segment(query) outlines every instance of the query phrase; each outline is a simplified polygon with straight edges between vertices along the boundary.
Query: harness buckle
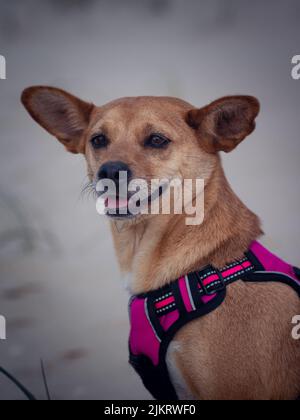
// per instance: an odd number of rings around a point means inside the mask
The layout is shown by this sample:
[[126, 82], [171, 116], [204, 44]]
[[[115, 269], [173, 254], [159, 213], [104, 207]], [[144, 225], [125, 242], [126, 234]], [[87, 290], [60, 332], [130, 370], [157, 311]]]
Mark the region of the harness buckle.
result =
[[220, 283], [212, 287], [208, 286], [210, 285], [205, 285], [204, 282], [205, 279], [202, 279], [198, 272], [196, 274], [199, 281], [201, 287], [205, 295], [210, 296], [211, 296], [226, 289], [226, 285], [225, 280], [221, 272], [217, 269], [211, 266], [208, 266], [209, 269], [212, 270], [218, 275]]

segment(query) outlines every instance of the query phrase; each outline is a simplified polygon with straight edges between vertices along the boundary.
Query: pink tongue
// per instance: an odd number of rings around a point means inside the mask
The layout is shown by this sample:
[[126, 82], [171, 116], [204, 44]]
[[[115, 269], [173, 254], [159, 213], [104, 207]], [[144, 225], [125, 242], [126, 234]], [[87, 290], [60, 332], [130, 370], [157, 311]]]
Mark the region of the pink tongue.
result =
[[107, 200], [106, 206], [109, 208], [113, 209], [122, 208], [127, 208], [128, 204], [128, 200], [120, 198], [115, 198], [109, 197]]

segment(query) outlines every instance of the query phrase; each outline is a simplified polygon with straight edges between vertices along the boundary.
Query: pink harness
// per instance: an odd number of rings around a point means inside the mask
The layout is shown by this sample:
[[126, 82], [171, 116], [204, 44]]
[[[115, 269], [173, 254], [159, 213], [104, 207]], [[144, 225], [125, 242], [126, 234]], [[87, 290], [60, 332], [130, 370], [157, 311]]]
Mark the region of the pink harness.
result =
[[198, 272], [192, 273], [180, 278], [162, 289], [143, 295], [133, 297], [130, 302], [130, 314], [131, 328], [129, 344], [130, 348], [130, 362], [141, 377], [145, 386], [157, 400], [176, 400], [177, 396], [174, 388], [170, 380], [166, 363], [166, 355], [169, 345], [177, 332], [185, 325], [191, 321], [211, 312], [221, 305], [226, 296], [226, 287], [234, 281], [241, 280], [248, 282], [277, 282], [284, 283], [290, 286], [300, 295], [300, 270], [286, 263], [274, 255], [257, 242], [254, 242], [242, 260], [232, 262], [220, 270], [208, 266]]

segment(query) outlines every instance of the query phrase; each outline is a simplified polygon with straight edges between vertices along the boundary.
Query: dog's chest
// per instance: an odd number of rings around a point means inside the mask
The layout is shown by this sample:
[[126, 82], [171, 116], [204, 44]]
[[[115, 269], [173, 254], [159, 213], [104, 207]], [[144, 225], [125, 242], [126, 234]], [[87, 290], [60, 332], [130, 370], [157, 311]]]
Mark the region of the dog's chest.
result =
[[195, 399], [185, 380], [184, 379], [182, 374], [176, 363], [176, 353], [181, 351], [181, 344], [177, 341], [173, 341], [170, 345], [168, 349], [166, 357], [166, 361], [170, 378], [179, 400], [195, 400]]
[[122, 280], [124, 287], [127, 292], [132, 293], [132, 289], [133, 281], [134, 276], [133, 276], [132, 272], [127, 272], [122, 274]]

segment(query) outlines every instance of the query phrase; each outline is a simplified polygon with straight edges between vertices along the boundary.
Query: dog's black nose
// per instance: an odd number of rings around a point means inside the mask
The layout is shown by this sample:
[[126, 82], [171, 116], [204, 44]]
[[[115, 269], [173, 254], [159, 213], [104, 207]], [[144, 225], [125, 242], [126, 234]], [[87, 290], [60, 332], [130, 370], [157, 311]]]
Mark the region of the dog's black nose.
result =
[[123, 172], [127, 174], [127, 180], [129, 181], [132, 175], [132, 173], [129, 167], [126, 163], [119, 161], [114, 162], [113, 160], [102, 165], [99, 170], [98, 175], [98, 180], [109, 179], [113, 181], [117, 184], [119, 184], [120, 180], [120, 173]]

